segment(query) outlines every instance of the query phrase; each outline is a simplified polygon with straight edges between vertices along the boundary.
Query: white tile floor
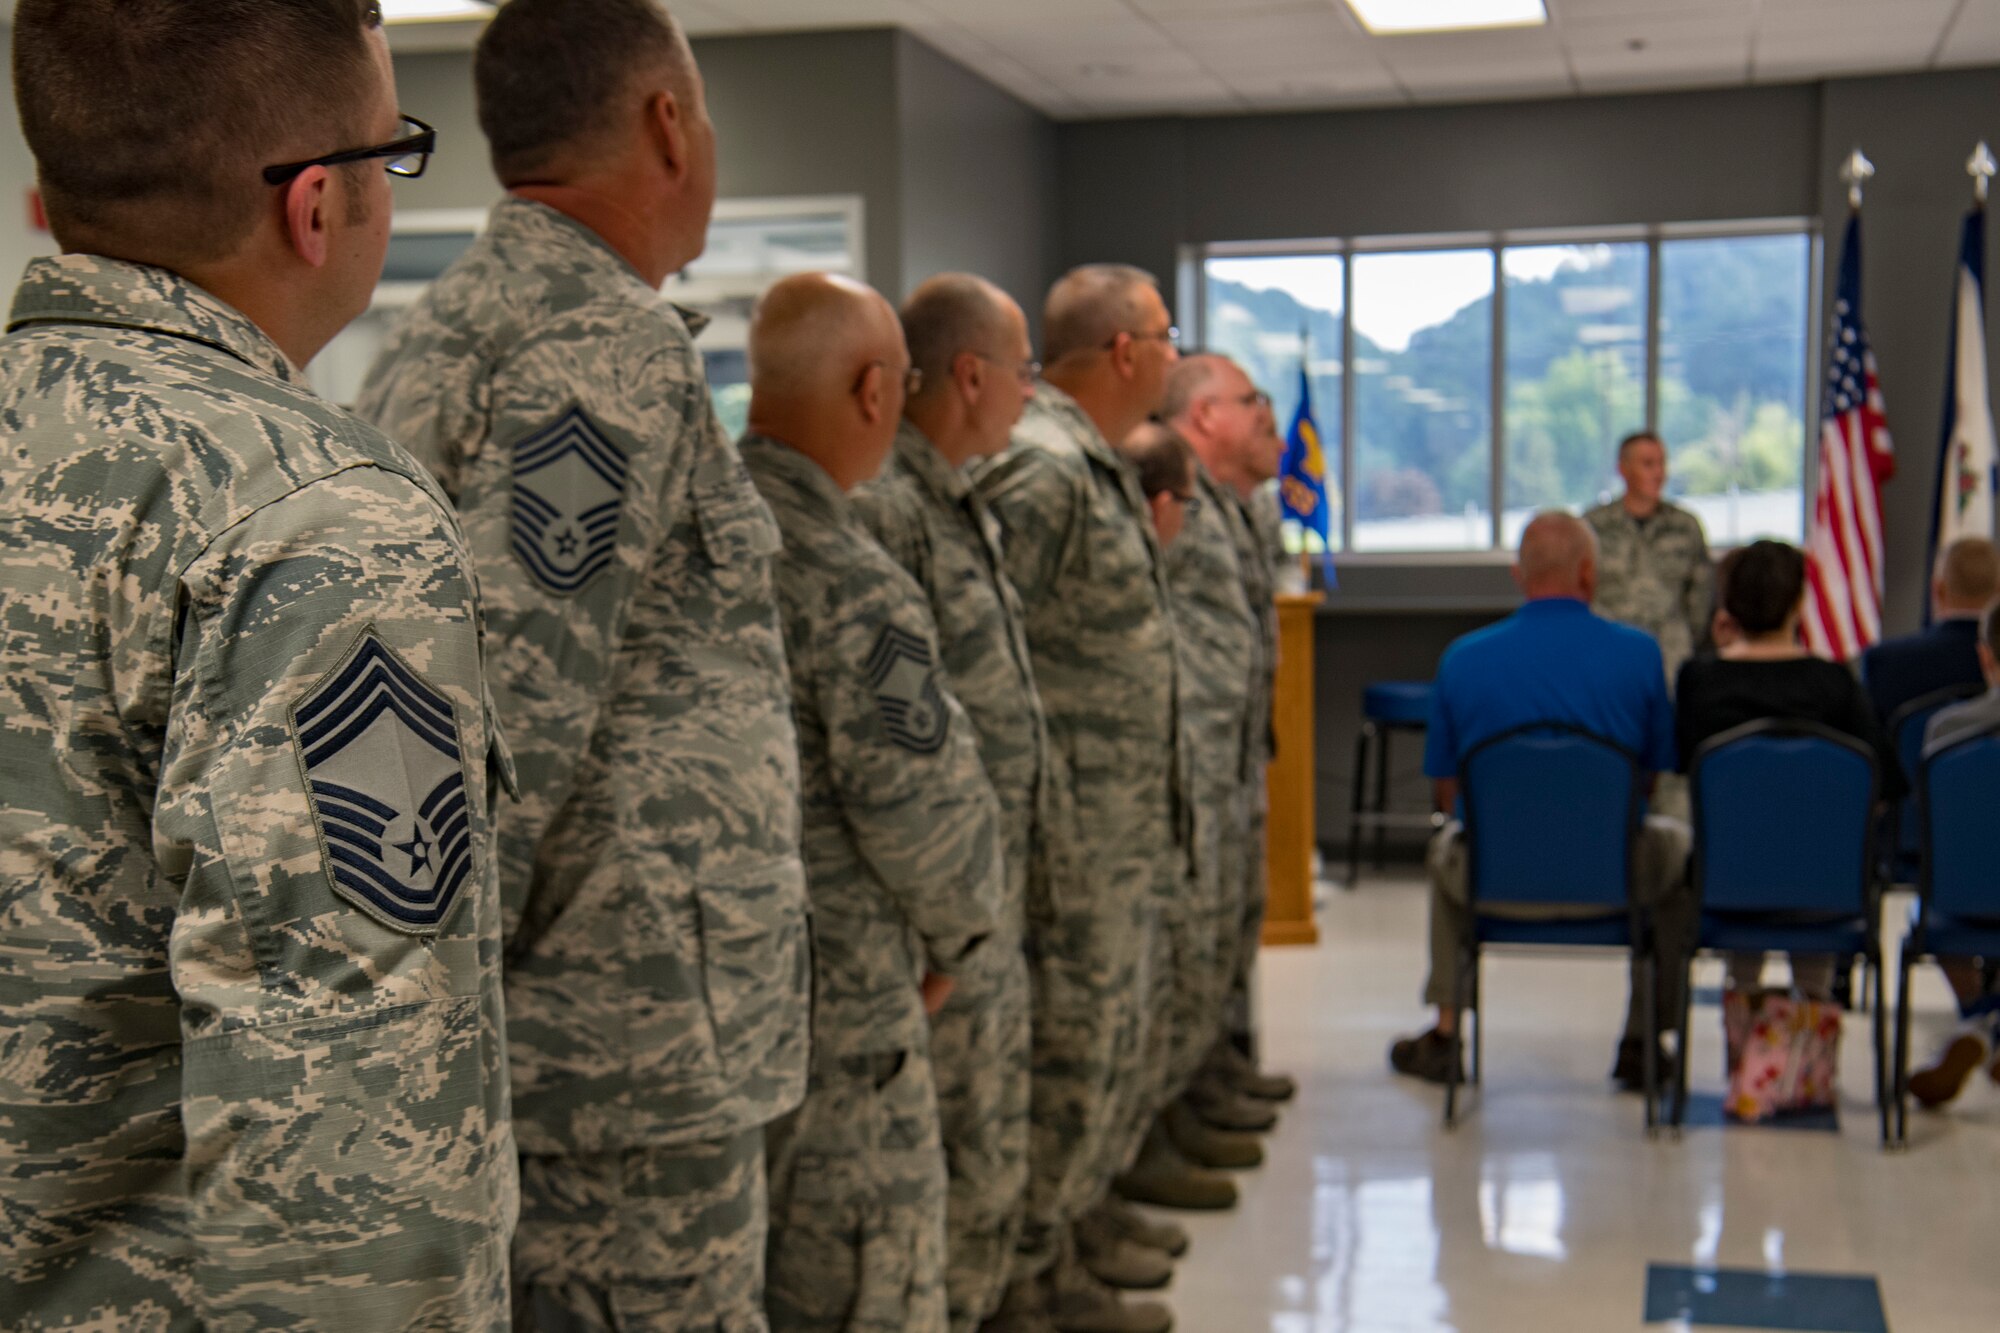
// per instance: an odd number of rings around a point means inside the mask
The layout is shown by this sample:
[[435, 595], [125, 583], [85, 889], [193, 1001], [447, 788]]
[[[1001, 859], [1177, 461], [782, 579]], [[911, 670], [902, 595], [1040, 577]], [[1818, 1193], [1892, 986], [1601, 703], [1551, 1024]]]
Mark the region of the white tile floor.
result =
[[[1889, 1327], [1899, 1333], [1989, 1333], [2000, 1326], [2000, 1092], [1981, 1077], [1961, 1106], [1945, 1117], [1912, 1113], [1911, 1151], [1887, 1156], [1877, 1148], [1866, 1018], [1851, 1018], [1843, 1052], [1842, 1132], [1690, 1128], [1680, 1142], [1645, 1140], [1638, 1099], [1615, 1095], [1605, 1079], [1624, 1002], [1624, 964], [1609, 956], [1494, 955], [1487, 964], [1486, 1087], [1454, 1134], [1439, 1129], [1440, 1091], [1390, 1074], [1384, 1056], [1390, 1039], [1420, 1027], [1424, 893], [1416, 879], [1387, 877], [1329, 898], [1318, 948], [1265, 951], [1260, 992], [1268, 1065], [1297, 1075], [1302, 1092], [1267, 1142], [1268, 1164], [1239, 1178], [1244, 1200], [1230, 1215], [1181, 1215], [1195, 1242], [1167, 1296], [1183, 1333], [1478, 1333], [1679, 1329], [1688, 1324], [1643, 1322], [1648, 1263], [1877, 1276]], [[1921, 1054], [1948, 1025], [1948, 996], [1933, 970], [1920, 977], [1914, 1047]], [[1695, 1008], [1694, 1086], [1720, 1085], [1720, 1011]], [[1720, 982], [1712, 962], [1697, 970], [1697, 984]]]

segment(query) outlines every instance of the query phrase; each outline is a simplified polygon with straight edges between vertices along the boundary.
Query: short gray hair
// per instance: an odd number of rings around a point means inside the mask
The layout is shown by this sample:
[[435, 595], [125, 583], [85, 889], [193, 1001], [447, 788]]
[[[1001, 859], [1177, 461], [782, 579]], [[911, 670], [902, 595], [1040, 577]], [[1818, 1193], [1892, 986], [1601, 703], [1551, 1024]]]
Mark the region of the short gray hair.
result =
[[901, 307], [900, 317], [912, 365], [922, 372], [924, 392], [940, 388], [950, 379], [952, 363], [964, 352], [1000, 352], [994, 344], [1005, 331], [1008, 303], [1004, 293], [985, 279], [964, 272], [935, 275], [918, 286]]
[[1157, 289], [1158, 283], [1152, 274], [1133, 266], [1121, 264], [1090, 264], [1073, 269], [1052, 286], [1044, 308], [1044, 361], [1052, 365], [1073, 354], [1103, 347], [1123, 332], [1132, 332], [1141, 312], [1137, 294], [1146, 289]]

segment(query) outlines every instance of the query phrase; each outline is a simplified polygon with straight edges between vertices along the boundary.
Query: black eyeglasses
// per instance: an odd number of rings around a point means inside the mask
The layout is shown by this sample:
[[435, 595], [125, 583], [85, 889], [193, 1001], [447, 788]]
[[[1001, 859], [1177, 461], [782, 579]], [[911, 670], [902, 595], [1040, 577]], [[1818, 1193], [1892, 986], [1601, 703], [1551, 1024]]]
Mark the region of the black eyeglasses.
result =
[[1171, 344], [1180, 341], [1180, 331], [1177, 327], [1170, 325], [1163, 330], [1150, 332], [1122, 332], [1100, 346], [1104, 349], [1115, 348], [1119, 337], [1127, 337], [1135, 341], [1157, 340]]
[[405, 126], [413, 128], [414, 132], [387, 143], [371, 147], [349, 150], [298, 162], [267, 167], [263, 171], [264, 181], [273, 186], [286, 184], [314, 166], [330, 166], [387, 157], [386, 169], [389, 174], [406, 178], [421, 177], [425, 171], [430, 154], [435, 151], [436, 129], [416, 118], [406, 115], [401, 117]]

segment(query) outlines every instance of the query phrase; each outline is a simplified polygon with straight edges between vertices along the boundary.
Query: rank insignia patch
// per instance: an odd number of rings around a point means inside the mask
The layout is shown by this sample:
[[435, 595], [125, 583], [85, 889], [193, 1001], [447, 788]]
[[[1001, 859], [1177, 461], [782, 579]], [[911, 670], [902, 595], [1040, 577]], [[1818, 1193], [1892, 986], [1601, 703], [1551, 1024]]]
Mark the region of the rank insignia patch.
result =
[[474, 860], [465, 775], [458, 729], [450, 703], [370, 632], [363, 633], [349, 653], [293, 710], [293, 728], [334, 889], [343, 897], [389, 927], [408, 934], [431, 935], [437, 932], [471, 873]]
[[585, 588], [613, 559], [629, 470], [627, 456], [604, 436], [581, 408], [575, 406], [513, 447], [512, 549], [532, 579], [551, 594], [570, 597]]
[[933, 753], [942, 747], [947, 733], [948, 715], [935, 678], [934, 662], [928, 642], [893, 625], [885, 627], [871, 652], [866, 667], [867, 678], [874, 693], [886, 731], [895, 743], [917, 753]]

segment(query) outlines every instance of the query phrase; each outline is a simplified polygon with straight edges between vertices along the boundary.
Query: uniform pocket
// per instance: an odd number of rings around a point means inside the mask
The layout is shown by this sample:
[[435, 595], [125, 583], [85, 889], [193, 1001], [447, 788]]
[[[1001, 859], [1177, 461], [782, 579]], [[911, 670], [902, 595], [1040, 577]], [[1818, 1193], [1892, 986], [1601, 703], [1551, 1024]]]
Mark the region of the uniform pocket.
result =
[[724, 446], [697, 464], [691, 495], [704, 551], [711, 565], [726, 569], [748, 560], [760, 564], [779, 552], [783, 543], [777, 524], [733, 449]]
[[702, 984], [719, 1062], [725, 1074], [756, 1069], [789, 1044], [804, 1050], [809, 1026], [810, 967], [807, 899], [803, 866], [796, 858], [772, 858], [702, 876], [695, 889], [701, 940]]

